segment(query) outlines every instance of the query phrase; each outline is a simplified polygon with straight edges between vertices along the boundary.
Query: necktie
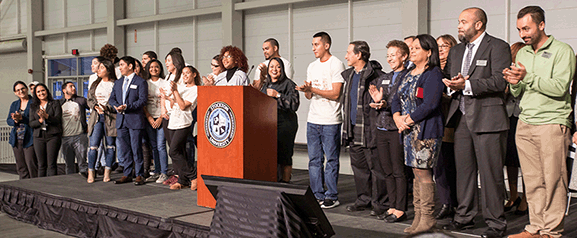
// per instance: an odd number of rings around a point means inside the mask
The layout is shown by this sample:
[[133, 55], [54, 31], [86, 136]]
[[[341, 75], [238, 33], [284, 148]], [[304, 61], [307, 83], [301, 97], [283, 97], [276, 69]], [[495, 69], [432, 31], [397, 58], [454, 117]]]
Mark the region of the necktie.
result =
[[[472, 57], [472, 52], [474, 45], [473, 43], [469, 43], [466, 45], [467, 49], [467, 53], [463, 67], [462, 74], [463, 76], [467, 76], [469, 71]], [[464, 95], [462, 95], [461, 98], [459, 108], [463, 115], [465, 115], [465, 108]]]
[[128, 86], [129, 88], [129, 80], [126, 76], [124, 79], [123, 90], [123, 104], [125, 104], [126, 97]]

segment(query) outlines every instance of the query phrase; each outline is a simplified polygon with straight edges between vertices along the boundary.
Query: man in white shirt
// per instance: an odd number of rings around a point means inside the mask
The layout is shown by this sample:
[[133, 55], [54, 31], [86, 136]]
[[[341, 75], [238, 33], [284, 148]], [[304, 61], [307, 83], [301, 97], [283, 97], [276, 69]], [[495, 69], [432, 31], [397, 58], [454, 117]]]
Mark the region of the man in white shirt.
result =
[[88, 165], [86, 161], [87, 155], [88, 142], [86, 116], [86, 110], [89, 109], [86, 98], [77, 95], [76, 88], [73, 82], [67, 82], [62, 86], [62, 90], [64, 97], [59, 100], [62, 108], [62, 124], [63, 130], [61, 150], [62, 154], [64, 155], [66, 167], [66, 174], [71, 174], [76, 172], [75, 158], [77, 158], [79, 173], [85, 177], [89, 176], [87, 173]]
[[280, 56], [279, 51], [280, 46], [277, 40], [273, 38], [269, 38], [264, 41], [262, 48], [265, 59], [265, 61], [259, 64], [258, 68], [255, 70], [255, 74], [252, 86], [259, 89], [266, 78], [267, 74], [267, 68], [271, 58], [280, 58], [284, 64], [285, 74], [291, 80], [293, 75], [294, 70], [290, 61]]
[[[344, 64], [337, 58], [330, 53], [331, 39], [329, 35], [325, 32], [320, 32], [313, 35], [312, 49], [317, 59], [308, 66], [307, 73], [307, 79], [303, 85], [295, 87], [298, 90], [304, 92], [307, 99], [311, 100], [307, 123], [307, 140], [309, 159], [309, 166], [310, 186], [315, 196], [323, 208], [333, 208], [340, 204], [337, 198], [337, 185], [339, 169], [339, 164], [341, 132], [341, 125], [342, 121], [340, 97], [344, 82], [341, 72], [345, 69]], [[327, 158], [326, 168], [323, 170], [323, 165], [325, 154]], [[323, 180], [328, 188], [326, 192], [323, 187]]]

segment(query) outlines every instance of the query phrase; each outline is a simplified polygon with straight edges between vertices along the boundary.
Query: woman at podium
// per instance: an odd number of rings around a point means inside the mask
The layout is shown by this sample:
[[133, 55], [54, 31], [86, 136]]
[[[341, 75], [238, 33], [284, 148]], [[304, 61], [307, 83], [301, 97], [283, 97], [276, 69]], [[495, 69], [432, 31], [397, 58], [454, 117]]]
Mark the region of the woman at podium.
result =
[[205, 86], [248, 86], [250, 82], [247, 75], [248, 67], [248, 62], [247, 58], [243, 52], [238, 48], [234, 46], [226, 46], [221, 49], [219, 57], [218, 64], [224, 71], [219, 74], [214, 80], [206, 80]]
[[268, 74], [261, 91], [271, 97], [277, 100], [277, 153], [278, 181], [287, 183], [291, 180], [292, 166], [292, 160], [294, 143], [298, 126], [297, 116], [296, 112], [300, 104], [298, 92], [295, 90], [296, 84], [285, 75], [284, 65], [281, 59], [277, 57], [270, 60], [268, 67]]

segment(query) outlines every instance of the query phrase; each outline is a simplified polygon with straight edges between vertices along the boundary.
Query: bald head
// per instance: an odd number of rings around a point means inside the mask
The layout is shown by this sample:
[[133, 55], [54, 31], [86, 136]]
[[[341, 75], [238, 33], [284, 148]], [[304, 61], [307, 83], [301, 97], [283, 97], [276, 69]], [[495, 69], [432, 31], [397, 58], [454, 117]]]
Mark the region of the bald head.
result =
[[463, 11], [463, 12], [467, 12], [466, 11], [470, 13], [475, 17], [475, 21], [480, 21], [482, 24], [481, 31], [485, 31], [487, 22], [487, 16], [484, 10], [480, 8], [476, 7], [472, 7], [464, 10]]

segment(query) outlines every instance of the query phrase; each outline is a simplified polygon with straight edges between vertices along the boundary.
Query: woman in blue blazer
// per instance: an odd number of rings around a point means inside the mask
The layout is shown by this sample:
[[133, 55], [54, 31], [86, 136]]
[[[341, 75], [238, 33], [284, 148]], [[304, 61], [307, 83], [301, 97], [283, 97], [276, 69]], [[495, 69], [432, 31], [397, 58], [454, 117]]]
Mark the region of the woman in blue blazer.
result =
[[13, 127], [10, 134], [9, 143], [13, 148], [17, 170], [20, 179], [33, 178], [38, 176], [37, 163], [33, 145], [33, 131], [29, 125], [29, 114], [32, 98], [28, 93], [28, 87], [23, 81], [16, 81], [13, 86], [13, 90], [15, 94], [19, 99], [13, 102], [10, 107], [7, 120], [7, 124]]
[[432, 36], [424, 34], [419, 36], [412, 42], [410, 60], [416, 65], [402, 79], [392, 103], [393, 118], [401, 136], [404, 147], [406, 165], [412, 167], [415, 177], [413, 189], [415, 212], [415, 216], [412, 226], [404, 231], [413, 234], [429, 230], [436, 225], [436, 220], [433, 216], [435, 185], [432, 174], [432, 169], [435, 165], [440, 151], [444, 129], [443, 118], [441, 111], [441, 97], [444, 89], [443, 76], [439, 67], [440, 62], [437, 42]]

